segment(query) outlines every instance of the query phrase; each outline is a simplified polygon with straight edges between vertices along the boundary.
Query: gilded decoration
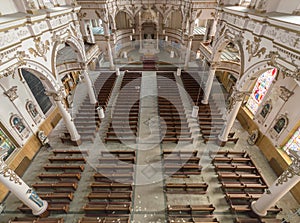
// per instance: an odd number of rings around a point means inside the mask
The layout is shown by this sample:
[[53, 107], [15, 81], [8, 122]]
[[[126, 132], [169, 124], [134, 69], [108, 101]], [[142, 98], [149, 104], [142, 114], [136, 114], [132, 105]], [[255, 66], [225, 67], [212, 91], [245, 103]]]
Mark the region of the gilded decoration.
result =
[[246, 43], [247, 47], [246, 48], [249, 54], [249, 57], [248, 62], [250, 62], [252, 58], [256, 57], [260, 58], [262, 55], [266, 53], [266, 48], [264, 47], [260, 48], [261, 40], [261, 39], [262, 38], [254, 37], [254, 42], [252, 42], [249, 40], [248, 39]]
[[15, 183], [16, 184], [22, 185], [22, 182], [16, 173], [9, 168], [10, 167], [5, 166], [4, 168], [0, 170], [0, 174], [4, 176], [2, 177], [9, 178], [9, 180]]
[[47, 60], [46, 53], [48, 52], [50, 43], [49, 40], [47, 40], [43, 43], [41, 40], [41, 37], [38, 37], [34, 39], [35, 45], [35, 49], [31, 48], [29, 48], [29, 52], [35, 56], [33, 57], [42, 57], [46, 62]]
[[14, 86], [12, 87], [3, 93], [12, 101], [14, 101], [17, 97], [18, 99], [17, 90], [17, 86]]
[[280, 86], [281, 95], [280, 93], [279, 97], [285, 101], [289, 101], [287, 100], [295, 93], [291, 91], [284, 86]]
[[227, 109], [228, 113], [230, 113], [237, 102], [243, 101], [245, 97], [246, 96], [251, 94], [251, 92], [242, 92], [235, 89], [234, 90], [234, 91], [231, 96], [229, 96], [227, 103]]
[[293, 160], [292, 164], [289, 166], [287, 170], [283, 172], [283, 173], [278, 179], [276, 185], [277, 186], [281, 185], [285, 183], [290, 179], [296, 176], [300, 176], [300, 157], [298, 156], [296, 157], [291, 157]]

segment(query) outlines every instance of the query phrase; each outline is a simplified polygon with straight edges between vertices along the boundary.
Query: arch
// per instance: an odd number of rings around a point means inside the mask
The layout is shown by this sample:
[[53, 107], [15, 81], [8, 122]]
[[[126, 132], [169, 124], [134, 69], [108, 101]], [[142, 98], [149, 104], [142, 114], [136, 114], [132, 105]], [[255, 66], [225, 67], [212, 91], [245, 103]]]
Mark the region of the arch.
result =
[[117, 12], [115, 17], [116, 25], [116, 29], [127, 29], [131, 28], [131, 27], [130, 20], [132, 24], [134, 21], [131, 15], [124, 10], [121, 10]]
[[[183, 19], [184, 18], [181, 11], [178, 8], [177, 10], [173, 10], [169, 12], [164, 21], [165, 26], [173, 29], [182, 29], [182, 25]], [[170, 22], [171, 21], [175, 23], [168, 24], [168, 18]], [[172, 19], [175, 18], [177, 19]]]
[[[222, 53], [227, 46], [231, 43], [235, 45], [238, 49], [240, 58], [239, 64], [240, 62], [240, 76], [242, 76], [244, 72], [244, 65], [245, 65], [243, 45], [242, 45], [241, 41], [237, 40], [233, 41], [226, 38], [224, 37], [226, 36], [221, 36], [221, 37], [217, 39], [214, 43], [213, 50], [214, 54], [213, 52], [212, 62], [216, 62], [216, 63], [221, 61], [221, 57]], [[236, 61], [232, 61], [235, 62], [236, 64]]]
[[83, 46], [83, 41], [82, 43], [78, 41], [79, 40], [72, 35], [69, 35], [67, 39], [63, 40], [57, 40], [53, 45], [51, 59], [52, 69], [52, 73], [56, 78], [57, 81], [58, 79], [58, 77], [56, 68], [57, 64], [56, 65], [57, 54], [59, 47], [61, 44], [66, 43], [72, 47], [76, 53], [77, 57], [79, 63], [85, 63], [86, 61], [86, 57], [85, 50]]

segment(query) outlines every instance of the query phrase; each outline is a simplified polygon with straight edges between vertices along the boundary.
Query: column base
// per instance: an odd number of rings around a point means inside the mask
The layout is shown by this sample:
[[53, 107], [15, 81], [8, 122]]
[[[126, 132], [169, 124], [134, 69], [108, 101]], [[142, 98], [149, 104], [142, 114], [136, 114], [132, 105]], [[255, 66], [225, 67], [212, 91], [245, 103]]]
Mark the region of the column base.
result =
[[217, 140], [217, 145], [221, 147], [224, 147], [226, 145], [227, 139], [225, 140], [221, 138], [220, 138], [219, 134]]
[[36, 216], [47, 215], [45, 216], [46, 218], [49, 214], [49, 212], [47, 210], [48, 206], [48, 202], [43, 200], [43, 205], [41, 210], [40, 208], [40, 210], [36, 212], [32, 211], [32, 214]]
[[204, 104], [208, 104], [208, 100], [201, 100], [201, 103]]
[[72, 145], [77, 146], [81, 145], [82, 143], [81, 139], [77, 140], [71, 140]]
[[256, 216], [263, 217], [267, 215], [267, 211], [263, 212], [260, 212], [255, 206], [256, 201], [253, 201], [251, 204], [252, 213], [256, 215]]

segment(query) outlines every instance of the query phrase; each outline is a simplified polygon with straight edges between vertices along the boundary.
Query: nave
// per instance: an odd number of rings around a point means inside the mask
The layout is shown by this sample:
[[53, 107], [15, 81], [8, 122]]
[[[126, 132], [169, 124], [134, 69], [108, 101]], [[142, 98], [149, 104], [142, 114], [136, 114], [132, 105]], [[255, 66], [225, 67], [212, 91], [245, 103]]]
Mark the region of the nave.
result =
[[[289, 193], [271, 210], [266, 218], [249, 220], [249, 205], [252, 200], [258, 199], [264, 190], [277, 178], [262, 154], [256, 146], [249, 146], [246, 141], [248, 135], [236, 120], [232, 134], [233, 142], [228, 142], [225, 147], [218, 147], [215, 142], [215, 136], [219, 130], [219, 123], [223, 123], [218, 102], [210, 100], [208, 106], [203, 106], [197, 98], [199, 91], [201, 99], [201, 80], [197, 86], [191, 86], [189, 79], [199, 77], [195, 71], [176, 75], [176, 70], [165, 71], [126, 71], [117, 76], [112, 72], [95, 71], [90, 73], [102, 105], [106, 110], [104, 119], [98, 120], [96, 115], [85, 107], [87, 100], [87, 91], [81, 82], [78, 87], [80, 91], [76, 92], [72, 114], [76, 123], [83, 128], [95, 128], [94, 137], [83, 140], [83, 144], [76, 148], [61, 139], [66, 130], [61, 121], [50, 135], [51, 148], [42, 147], [23, 177], [26, 182], [34, 188], [41, 197], [49, 202], [50, 216], [36, 222], [91, 222], [130, 222], [134, 223], [155, 222], [277, 222], [289, 215], [289, 210], [297, 208], [297, 203]], [[5, 202], [4, 222], [33, 222], [31, 212], [12, 195], [9, 195]], [[190, 116], [194, 104], [200, 105], [197, 119]], [[289, 222], [299, 222], [299, 217], [295, 217]], [[90, 114], [89, 122], [83, 114]], [[105, 90], [97, 85], [101, 86], [105, 85]]]

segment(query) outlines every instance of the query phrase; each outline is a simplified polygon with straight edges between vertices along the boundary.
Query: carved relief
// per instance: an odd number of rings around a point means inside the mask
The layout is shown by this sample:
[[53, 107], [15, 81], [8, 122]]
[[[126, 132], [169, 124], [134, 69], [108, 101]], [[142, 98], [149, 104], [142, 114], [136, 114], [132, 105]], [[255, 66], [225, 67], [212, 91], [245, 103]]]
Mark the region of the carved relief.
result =
[[18, 99], [17, 90], [17, 86], [14, 86], [12, 87], [3, 93], [12, 101], [14, 101], [17, 97]]
[[31, 48], [29, 48], [29, 52], [35, 56], [33, 57], [39, 56], [37, 57], [42, 57], [46, 62], [47, 60], [46, 53], [48, 52], [50, 43], [49, 40], [46, 40], [43, 44], [41, 41], [41, 37], [38, 37], [34, 39], [35, 45], [35, 49]]
[[289, 90], [284, 86], [280, 86], [281, 95], [280, 93], [279, 97], [285, 101], [285, 102], [289, 100], [288, 99], [295, 93]]
[[278, 179], [275, 185], [277, 186], [281, 185], [285, 183], [290, 179], [296, 176], [300, 176], [300, 158], [298, 157], [294, 157], [293, 155], [292, 159], [293, 161], [292, 163], [288, 168], [287, 170], [282, 173], [282, 174]]
[[265, 55], [266, 49], [265, 47], [260, 48], [261, 40], [261, 38], [255, 37], [254, 38], [254, 42], [251, 43], [250, 40], [247, 40], [246, 44], [247, 46], [246, 48], [249, 54], [249, 58], [248, 61], [250, 62], [252, 58], [256, 57], [260, 58], [264, 53]]
[[245, 97], [251, 94], [251, 92], [242, 92], [235, 89], [237, 88], [233, 87], [233, 92], [231, 96], [229, 96], [227, 103], [227, 112], [230, 113], [237, 102], [243, 101]]
[[4, 176], [6, 178], [10, 178], [8, 179], [16, 184], [22, 185], [22, 182], [16, 173], [7, 166], [5, 166], [1, 171], [0, 169], [0, 174]]

